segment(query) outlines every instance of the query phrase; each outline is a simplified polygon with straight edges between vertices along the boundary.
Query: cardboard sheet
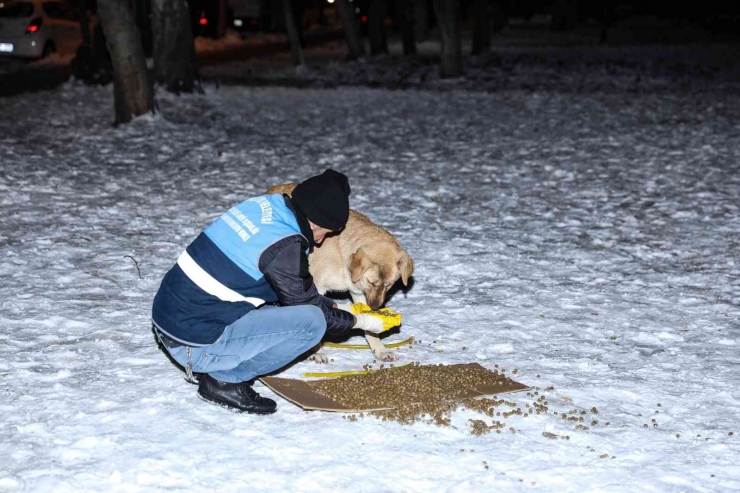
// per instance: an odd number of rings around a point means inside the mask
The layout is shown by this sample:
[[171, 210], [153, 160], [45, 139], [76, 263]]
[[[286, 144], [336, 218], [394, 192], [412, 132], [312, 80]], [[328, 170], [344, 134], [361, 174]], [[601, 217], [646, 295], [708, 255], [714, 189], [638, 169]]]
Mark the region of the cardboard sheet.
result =
[[[322, 380], [314, 380], [310, 381], [275, 377], [264, 377], [259, 379], [277, 394], [306, 410], [318, 410], [336, 412], [362, 412], [383, 410], [392, 408], [373, 408], [359, 409], [349, 408], [321, 394], [314, 388], [314, 384]], [[460, 399], [505, 394], [531, 389], [518, 382], [512, 382], [504, 385], [486, 386], [468, 389]], [[483, 367], [477, 363], [456, 365], [449, 365], [455, 367]]]

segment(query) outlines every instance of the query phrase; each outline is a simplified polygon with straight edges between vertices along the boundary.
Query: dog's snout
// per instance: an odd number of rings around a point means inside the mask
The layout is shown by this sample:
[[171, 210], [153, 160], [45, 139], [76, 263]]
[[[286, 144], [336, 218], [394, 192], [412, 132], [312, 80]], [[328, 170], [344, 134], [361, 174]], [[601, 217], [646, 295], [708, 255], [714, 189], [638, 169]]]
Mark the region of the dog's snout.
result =
[[373, 311], [376, 311], [380, 309], [382, 305], [382, 300], [374, 299], [368, 299], [368, 304]]

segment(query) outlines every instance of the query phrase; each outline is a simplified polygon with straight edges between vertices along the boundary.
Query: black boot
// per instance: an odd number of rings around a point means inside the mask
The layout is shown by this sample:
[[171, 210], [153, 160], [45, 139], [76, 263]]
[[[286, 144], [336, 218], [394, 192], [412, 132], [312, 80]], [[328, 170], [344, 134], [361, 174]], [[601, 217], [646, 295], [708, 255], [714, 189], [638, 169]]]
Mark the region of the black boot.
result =
[[236, 412], [244, 412], [256, 414], [273, 414], [276, 410], [276, 402], [268, 398], [261, 397], [252, 387], [252, 382], [231, 383], [218, 381], [208, 374], [202, 374], [200, 378], [198, 393], [199, 397], [204, 400]]

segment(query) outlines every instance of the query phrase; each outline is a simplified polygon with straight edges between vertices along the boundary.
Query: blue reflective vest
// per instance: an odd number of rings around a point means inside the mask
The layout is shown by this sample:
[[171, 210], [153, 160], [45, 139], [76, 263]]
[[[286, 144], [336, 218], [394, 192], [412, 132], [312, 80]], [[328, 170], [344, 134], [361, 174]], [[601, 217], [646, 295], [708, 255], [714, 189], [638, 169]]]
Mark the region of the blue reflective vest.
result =
[[[301, 234], [298, 223], [293, 213], [287, 206], [281, 194], [253, 197], [231, 208], [215, 221], [188, 246], [186, 251], [195, 263], [213, 279], [227, 288], [245, 297], [261, 299], [268, 303], [277, 301], [277, 295], [267, 282], [259, 269], [260, 256], [268, 247], [288, 236]], [[220, 337], [226, 327], [253, 309], [255, 305], [245, 301], [225, 301], [205, 291], [200, 277], [188, 275], [178, 263], [165, 275], [153, 302], [152, 319], [157, 327], [172, 338], [192, 346], [212, 344]]]

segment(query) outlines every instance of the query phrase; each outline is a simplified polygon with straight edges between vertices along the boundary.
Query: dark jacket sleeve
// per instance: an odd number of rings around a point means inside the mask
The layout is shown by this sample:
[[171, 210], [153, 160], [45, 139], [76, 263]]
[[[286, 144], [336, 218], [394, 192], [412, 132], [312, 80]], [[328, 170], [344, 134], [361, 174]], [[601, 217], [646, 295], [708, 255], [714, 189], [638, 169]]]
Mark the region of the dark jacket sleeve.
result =
[[331, 308], [333, 308], [333, 306], [335, 303], [333, 300], [325, 296], [321, 295], [318, 296], [320, 296], [322, 300], [321, 300], [323, 304]]
[[280, 305], [286, 306], [312, 304], [321, 308], [327, 323], [327, 332], [337, 336], [353, 328], [354, 318], [352, 314], [332, 307], [333, 303], [330, 299], [319, 294], [308, 269], [307, 242], [302, 236], [295, 235], [280, 240], [266, 249], [260, 257], [258, 268], [264, 275], [266, 280], [277, 294]]

